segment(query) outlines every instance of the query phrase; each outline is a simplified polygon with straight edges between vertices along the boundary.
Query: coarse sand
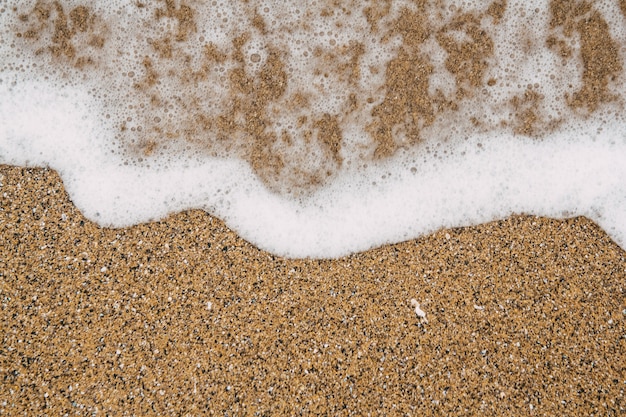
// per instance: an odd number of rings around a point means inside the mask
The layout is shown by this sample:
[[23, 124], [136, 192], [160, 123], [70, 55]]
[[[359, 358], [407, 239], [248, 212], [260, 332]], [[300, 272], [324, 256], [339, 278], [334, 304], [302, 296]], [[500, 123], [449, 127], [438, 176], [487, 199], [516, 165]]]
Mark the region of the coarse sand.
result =
[[163, 220], [126, 229], [103, 229], [82, 217], [70, 201], [57, 174], [51, 170], [0, 166], [0, 414], [5, 415], [365, 415], [621, 415], [626, 410], [626, 254], [597, 225], [582, 217], [558, 220], [522, 215], [474, 227], [442, 230], [432, 235], [335, 260], [288, 260], [256, 249], [205, 212], [191, 210]]

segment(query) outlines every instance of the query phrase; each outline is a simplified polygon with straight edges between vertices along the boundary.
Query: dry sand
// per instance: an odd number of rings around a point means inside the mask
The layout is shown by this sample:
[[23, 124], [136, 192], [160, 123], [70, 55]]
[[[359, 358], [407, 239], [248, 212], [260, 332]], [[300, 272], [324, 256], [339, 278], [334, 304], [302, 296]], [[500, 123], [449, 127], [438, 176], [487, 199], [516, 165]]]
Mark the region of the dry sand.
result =
[[[0, 414], [7, 415], [258, 415], [468, 415], [626, 415], [626, 253], [592, 222], [582, 217], [562, 221], [522, 215], [476, 227], [445, 230], [420, 239], [384, 247], [333, 261], [281, 259], [259, 250], [228, 229], [221, 221], [201, 211], [187, 211], [157, 222], [120, 230], [103, 229], [84, 219], [70, 201], [55, 171], [0, 166]], [[570, 105], [592, 109], [605, 99], [608, 77], [622, 70], [596, 54], [607, 37], [588, 35], [599, 42], [583, 42], [582, 58], [591, 75]], [[536, 114], [520, 111], [520, 132], [531, 134]], [[562, 0], [552, 2], [556, 8], [572, 9]], [[427, 316], [416, 315], [413, 299]], [[382, 152], [394, 145], [381, 142]]]
[[[0, 337], [0, 415], [192, 415], [206, 413], [225, 415], [364, 415], [368, 414], [409, 415], [622, 415], [626, 409], [626, 254], [600, 229], [585, 217], [559, 221], [522, 215], [476, 227], [440, 231], [430, 236], [331, 261], [281, 259], [259, 250], [237, 236], [220, 221], [201, 211], [188, 211], [159, 222], [119, 230], [103, 229], [84, 219], [70, 201], [55, 171], [0, 166]], [[418, 317], [410, 300], [418, 300], [427, 320]]]

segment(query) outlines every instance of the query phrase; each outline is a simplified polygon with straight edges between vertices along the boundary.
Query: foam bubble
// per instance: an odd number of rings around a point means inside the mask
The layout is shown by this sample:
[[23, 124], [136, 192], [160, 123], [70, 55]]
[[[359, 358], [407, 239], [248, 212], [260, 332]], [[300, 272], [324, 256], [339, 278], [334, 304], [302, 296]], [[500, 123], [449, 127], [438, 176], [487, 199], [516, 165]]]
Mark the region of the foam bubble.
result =
[[59, 172], [74, 203], [89, 218], [102, 225], [120, 227], [156, 219], [187, 208], [202, 208], [219, 217], [250, 242], [277, 254], [294, 257], [333, 257], [423, 235], [441, 228], [481, 223], [520, 212], [560, 218], [584, 214], [600, 224], [623, 248], [626, 244], [626, 143], [624, 132], [624, 17], [617, 2], [583, 3], [579, 8], [563, 0], [518, 2], [320, 2], [292, 5], [277, 1], [204, 3], [171, 1], [86, 3], [79, 1], [2, 1], [0, 9], [0, 163], [54, 167]]

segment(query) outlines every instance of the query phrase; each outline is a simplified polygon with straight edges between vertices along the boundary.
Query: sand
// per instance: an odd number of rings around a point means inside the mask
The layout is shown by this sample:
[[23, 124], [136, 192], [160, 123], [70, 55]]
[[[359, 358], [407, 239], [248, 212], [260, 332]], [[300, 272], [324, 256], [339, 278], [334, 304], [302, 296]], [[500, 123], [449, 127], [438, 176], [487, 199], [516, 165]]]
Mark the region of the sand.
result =
[[[0, 166], [0, 414], [5, 415], [448, 415], [626, 415], [626, 253], [592, 222], [582, 217], [558, 220], [522, 215], [474, 227], [442, 230], [430, 236], [334, 260], [287, 260], [256, 249], [204, 211], [177, 213], [164, 220], [125, 229], [104, 229], [85, 219], [70, 200], [58, 175], [52, 170]], [[607, 93], [609, 77], [622, 71], [612, 52], [599, 17], [573, 26], [577, 14], [565, 1], [552, 1], [555, 16], [562, 16], [567, 30], [587, 34], [582, 37], [583, 88], [571, 98], [570, 106], [591, 110], [612, 97]], [[539, 96], [530, 92], [515, 102], [515, 132], [534, 135], [538, 118], [533, 109]], [[380, 136], [377, 151], [383, 158], [397, 147], [390, 136]], [[73, 59], [71, 44], [61, 38], [59, 54]], [[327, 145], [332, 150], [338, 147], [334, 128], [329, 130]], [[552, 45], [568, 57], [564, 40], [553, 38]], [[381, 115], [381, 120], [407, 110], [402, 107]], [[451, 61], [449, 71], [466, 81]], [[478, 80], [492, 86], [497, 80], [484, 80], [479, 71]], [[408, 103], [424, 92], [409, 92]], [[399, 91], [408, 84], [398, 79]], [[398, 73], [412, 75], [399, 66]], [[501, 17], [496, 6], [493, 19]], [[458, 68], [467, 60], [460, 56]]]
[[[475, 227], [443, 230], [432, 235], [335, 260], [287, 260], [259, 250], [230, 231], [221, 221], [201, 211], [186, 211], [157, 222], [124, 229], [103, 229], [84, 219], [70, 201], [57, 174], [51, 170], [0, 166], [0, 415], [296, 415], [558, 415], [620, 415], [626, 413], [626, 254], [598, 226], [584, 218], [556, 220], [523, 215]], [[418, 317], [411, 300], [417, 301], [427, 317]]]

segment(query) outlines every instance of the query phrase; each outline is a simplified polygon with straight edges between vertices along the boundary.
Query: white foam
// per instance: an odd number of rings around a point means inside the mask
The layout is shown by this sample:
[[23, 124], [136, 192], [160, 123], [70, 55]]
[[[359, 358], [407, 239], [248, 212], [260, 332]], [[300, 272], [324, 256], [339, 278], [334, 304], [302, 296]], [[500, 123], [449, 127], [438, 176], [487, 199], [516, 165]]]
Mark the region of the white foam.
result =
[[[454, 125], [455, 114], [446, 114], [425, 130], [429, 135], [421, 145], [400, 150], [390, 158], [372, 161], [361, 155], [371, 155], [373, 149], [365, 138], [370, 109], [383, 99], [384, 68], [401, 47], [397, 39], [375, 39], [365, 45], [362, 69], [377, 64], [380, 71], [364, 75], [357, 84], [348, 84], [339, 77], [318, 85], [317, 62], [301, 58], [308, 46], [328, 45], [334, 35], [317, 37], [305, 47], [309, 33], [305, 31], [281, 39], [256, 37], [248, 44], [246, 56], [258, 52], [265, 61], [269, 44], [289, 53], [286, 62], [294, 68], [291, 76], [303, 83], [298, 89], [309, 89], [313, 114], [340, 113], [346, 91], [375, 97], [372, 105], [340, 119], [345, 134], [342, 155], [346, 162], [327, 183], [310, 194], [296, 198], [270, 191], [245, 161], [236, 157], [217, 158], [196, 152], [168, 152], [166, 148], [140, 159], [129, 159], [124, 142], [118, 138], [118, 121], [133, 116], [129, 127], [145, 124], [136, 101], [138, 93], [113, 72], [143, 71], [141, 63], [152, 27], [136, 33], [126, 26], [121, 43], [107, 44], [98, 59], [103, 63], [89, 74], [71, 68], [63, 70], [48, 56], [45, 71], [18, 68], [38, 61], [29, 50], [21, 50], [10, 29], [18, 23], [10, 11], [13, 1], [0, 2], [0, 27], [4, 27], [0, 40], [0, 163], [55, 168], [60, 174], [73, 201], [85, 216], [103, 226], [122, 227], [157, 219], [188, 208], [202, 208], [219, 217], [244, 238], [263, 249], [288, 257], [335, 257], [389, 243], [411, 239], [443, 228], [478, 224], [520, 213], [560, 218], [583, 215], [597, 222], [620, 245], [626, 248], [626, 125], [623, 116], [613, 113], [620, 103], [609, 105], [590, 116], [569, 116], [563, 125], [539, 139], [516, 135], [509, 129], [494, 129], [503, 120], [508, 120], [508, 100], [536, 81], [547, 98], [540, 109], [555, 120], [564, 107], [563, 84], [580, 76], [580, 66], [566, 66], [545, 48], [539, 48], [493, 64], [486, 76], [508, 85], [492, 93], [490, 101], [479, 97], [467, 99], [467, 113], [485, 115], [491, 128], [471, 130], [464, 123]], [[338, 32], [337, 43], [363, 40], [366, 27], [363, 16], [344, 17], [347, 29], [314, 18], [320, 9], [302, 7], [299, 15], [311, 20], [312, 32]], [[285, 30], [298, 15], [279, 2], [264, 2], [257, 9], [268, 25]], [[228, 99], [217, 69], [214, 85], [202, 84], [206, 108], [219, 114]], [[230, 23], [217, 31], [202, 26], [192, 36], [204, 36], [223, 49], [238, 32], [239, 23]], [[506, 41], [521, 36], [513, 11], [504, 16], [510, 31], [494, 36], [497, 57], [511, 53]], [[100, 16], [110, 32], [117, 32], [116, 22], [129, 23], [115, 14], [118, 9], [136, 18], [133, 2], [119, 1]], [[273, 105], [280, 112], [271, 121], [277, 125], [294, 125], [303, 108], [290, 113], [286, 97]], [[454, 78], [442, 69], [446, 54], [431, 40], [424, 54], [437, 55], [440, 77], [434, 77], [431, 89]], [[160, 115], [175, 123], [188, 117], [178, 103], [171, 111]], [[223, 15], [230, 20], [245, 20], [246, 13], [226, 4]], [[180, 94], [178, 81], [158, 87], [167, 98]], [[544, 19], [527, 18], [522, 25], [538, 24], [535, 33], [546, 32]], [[293, 152], [295, 156], [323, 154], [304, 145]], [[547, 3], [537, 1], [525, 9], [547, 11]], [[250, 74], [257, 72], [262, 63], [250, 63]], [[618, 31], [617, 17], [611, 16], [611, 26]], [[446, 97], [454, 94], [455, 89], [441, 90]], [[572, 80], [570, 90], [575, 92], [580, 86]], [[395, 1], [392, 8], [397, 13], [402, 7]], [[128, 112], [127, 103], [135, 103], [134, 110]], [[625, 39], [620, 31], [614, 38]], [[174, 143], [171, 148], [184, 148]]]

